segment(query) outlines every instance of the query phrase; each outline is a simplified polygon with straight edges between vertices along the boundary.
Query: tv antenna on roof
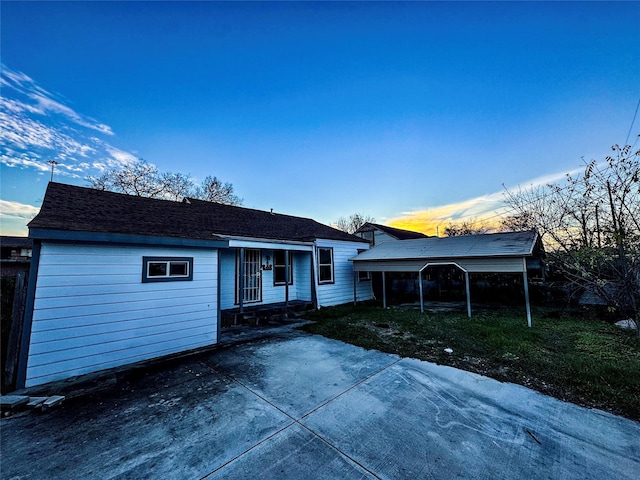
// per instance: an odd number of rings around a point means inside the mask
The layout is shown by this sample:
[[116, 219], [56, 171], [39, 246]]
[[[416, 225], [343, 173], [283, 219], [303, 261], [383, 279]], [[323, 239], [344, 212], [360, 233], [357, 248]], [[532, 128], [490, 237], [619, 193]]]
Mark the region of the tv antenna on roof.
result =
[[54, 160], [49, 160], [48, 163], [51, 164], [51, 176], [50, 181], [52, 182], [54, 177], [54, 173], [55, 165], [57, 165], [60, 163]]

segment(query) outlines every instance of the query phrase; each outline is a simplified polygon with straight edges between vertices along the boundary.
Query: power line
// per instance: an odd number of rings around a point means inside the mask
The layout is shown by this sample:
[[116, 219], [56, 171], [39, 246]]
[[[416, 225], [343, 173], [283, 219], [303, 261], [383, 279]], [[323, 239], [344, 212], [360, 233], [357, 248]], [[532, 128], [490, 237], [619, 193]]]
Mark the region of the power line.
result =
[[628, 140], [634, 125], [640, 104], [640, 98], [639, 98], [635, 111], [631, 124], [631, 125], [626, 138], [625, 141], [625, 145], [629, 144], [628, 143]]

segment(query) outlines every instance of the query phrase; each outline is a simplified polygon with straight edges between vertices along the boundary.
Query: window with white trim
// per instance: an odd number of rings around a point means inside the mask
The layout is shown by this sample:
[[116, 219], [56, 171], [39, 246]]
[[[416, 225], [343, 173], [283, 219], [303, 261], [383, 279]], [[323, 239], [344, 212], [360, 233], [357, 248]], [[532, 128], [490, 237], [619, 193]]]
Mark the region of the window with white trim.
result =
[[[274, 280], [274, 285], [285, 285], [286, 281], [285, 250], [274, 250], [274, 272], [273, 276]], [[291, 285], [293, 284], [293, 252], [289, 251], [288, 254], [288, 263], [289, 275], [288, 284]]]
[[193, 257], [143, 257], [143, 266], [142, 283], [169, 281], [189, 281], [193, 280]]
[[327, 283], [334, 283], [334, 273], [333, 250], [332, 248], [324, 248], [318, 247], [318, 278], [320, 284]]
[[[361, 281], [370, 281], [371, 279], [370, 272], [368, 271], [358, 271], [358, 280]], [[357, 250], [358, 254], [359, 254], [367, 250], [365, 249], [359, 249]]]

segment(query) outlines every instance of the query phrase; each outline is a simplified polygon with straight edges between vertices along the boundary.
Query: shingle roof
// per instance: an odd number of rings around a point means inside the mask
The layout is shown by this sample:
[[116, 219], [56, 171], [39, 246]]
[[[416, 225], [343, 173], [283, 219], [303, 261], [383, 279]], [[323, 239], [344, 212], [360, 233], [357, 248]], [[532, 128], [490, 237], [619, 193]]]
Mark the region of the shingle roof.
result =
[[355, 233], [376, 229], [380, 230], [394, 237], [399, 240], [404, 240], [422, 238], [427, 238], [428, 236], [422, 233], [408, 230], [391, 227], [384, 225], [368, 222], [361, 227]]
[[386, 242], [376, 246], [354, 257], [353, 261], [367, 261], [417, 259], [454, 258], [491, 257], [517, 257], [533, 255], [539, 235], [534, 231], [515, 232], [449, 237], [434, 237], [396, 242]]
[[277, 240], [309, 241], [318, 238], [333, 240], [359, 241], [363, 240], [310, 219], [192, 199], [182, 202], [146, 198], [51, 182], [48, 186], [40, 212], [28, 225], [30, 229], [38, 229], [170, 237], [203, 240], [216, 240], [223, 236], [238, 236]]
[[10, 247], [17, 248], [15, 247], [24, 248], [31, 248], [33, 245], [33, 240], [27, 237], [9, 236], [0, 236], [0, 246], [5, 247]]

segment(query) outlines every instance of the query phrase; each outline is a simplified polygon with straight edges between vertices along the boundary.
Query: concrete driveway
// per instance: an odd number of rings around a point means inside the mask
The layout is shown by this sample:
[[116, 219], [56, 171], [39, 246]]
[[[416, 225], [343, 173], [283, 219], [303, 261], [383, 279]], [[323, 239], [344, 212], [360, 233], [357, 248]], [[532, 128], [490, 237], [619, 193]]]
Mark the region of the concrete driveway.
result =
[[68, 401], [61, 408], [41, 414], [33, 412], [0, 420], [2, 479], [136, 478], [189, 479], [205, 478], [344, 479], [372, 478], [497, 479], [636, 479], [640, 468], [640, 424], [610, 414], [565, 403], [530, 390], [451, 368], [359, 348], [339, 342], [283, 328], [270, 332], [273, 336], [228, 346], [166, 364], [145, 373], [139, 372], [95, 395]]

